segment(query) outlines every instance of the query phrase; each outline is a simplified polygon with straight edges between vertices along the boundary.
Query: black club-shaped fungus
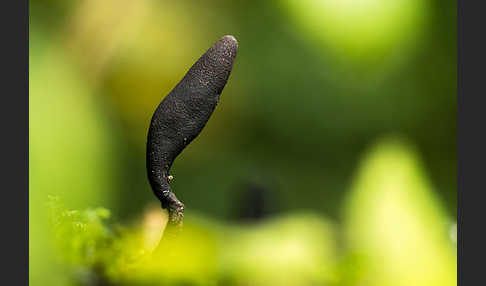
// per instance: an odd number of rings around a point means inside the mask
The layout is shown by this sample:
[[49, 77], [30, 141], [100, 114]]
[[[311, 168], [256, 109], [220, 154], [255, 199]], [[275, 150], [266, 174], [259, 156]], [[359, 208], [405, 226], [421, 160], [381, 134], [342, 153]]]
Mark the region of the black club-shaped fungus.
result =
[[233, 36], [224, 36], [199, 58], [176, 86], [162, 101], [157, 108], [152, 118], [148, 134], [147, 147], [147, 169], [149, 181], [154, 193], [161, 202], [163, 208], [169, 210], [169, 223], [180, 224], [183, 218], [184, 204], [177, 199], [170, 186], [170, 176], [169, 171], [174, 160], [191, 141], [201, 132], [214, 110], [217, 104], [222, 91], [229, 77], [238, 48], [238, 43]]

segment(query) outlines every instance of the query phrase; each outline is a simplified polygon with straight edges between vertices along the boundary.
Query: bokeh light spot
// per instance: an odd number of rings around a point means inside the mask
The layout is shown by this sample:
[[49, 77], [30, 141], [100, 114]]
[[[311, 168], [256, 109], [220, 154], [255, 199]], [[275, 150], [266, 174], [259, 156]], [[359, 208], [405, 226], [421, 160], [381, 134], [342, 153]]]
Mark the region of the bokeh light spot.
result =
[[367, 63], [379, 61], [397, 50], [401, 51], [417, 43], [425, 27], [425, 17], [427, 8], [426, 1], [418, 0], [398, 0], [394, 1], [380, 0], [284, 0], [298, 24], [306, 31], [307, 36], [314, 38], [332, 51], [334, 55], [355, 62], [362, 62]]

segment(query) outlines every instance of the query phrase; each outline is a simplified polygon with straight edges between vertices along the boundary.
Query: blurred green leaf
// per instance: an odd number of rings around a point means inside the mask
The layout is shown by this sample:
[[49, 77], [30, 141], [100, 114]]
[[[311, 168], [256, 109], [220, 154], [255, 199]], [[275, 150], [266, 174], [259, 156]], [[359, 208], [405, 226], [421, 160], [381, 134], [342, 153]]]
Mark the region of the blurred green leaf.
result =
[[420, 158], [411, 146], [401, 139], [395, 138], [386, 138], [377, 143], [366, 155], [355, 178], [346, 209], [346, 235], [351, 253], [364, 260], [362, 274], [355, 282], [360, 285], [414, 285], [419, 286], [432, 285], [443, 286], [456, 284], [456, 263], [455, 248], [449, 238], [448, 229], [451, 224], [433, 193], [432, 187], [424, 173]]
[[224, 254], [222, 263], [225, 275], [233, 275], [231, 281], [236, 281], [237, 285], [323, 285], [335, 279], [333, 271], [336, 261], [336, 238], [334, 234], [334, 226], [328, 221], [318, 216], [310, 214], [290, 214], [285, 216], [267, 220], [255, 225], [242, 226], [238, 228], [232, 228], [232, 232], [228, 232], [223, 243]]
[[[114, 177], [116, 167], [113, 153], [114, 149], [107, 119], [100, 109], [99, 102], [95, 99], [96, 93], [84, 80], [70, 60], [55, 43], [54, 39], [42, 34], [35, 34], [31, 39], [30, 45], [29, 88], [29, 228], [29, 246], [30, 260], [29, 275], [32, 285], [62, 285], [63, 269], [53, 255], [54, 245], [48, 230], [46, 199], [49, 195], [61, 195], [69, 207], [86, 207], [93, 204], [110, 205], [113, 201], [107, 200], [116, 189]], [[60, 275], [45, 275], [55, 271], [59, 271]]]

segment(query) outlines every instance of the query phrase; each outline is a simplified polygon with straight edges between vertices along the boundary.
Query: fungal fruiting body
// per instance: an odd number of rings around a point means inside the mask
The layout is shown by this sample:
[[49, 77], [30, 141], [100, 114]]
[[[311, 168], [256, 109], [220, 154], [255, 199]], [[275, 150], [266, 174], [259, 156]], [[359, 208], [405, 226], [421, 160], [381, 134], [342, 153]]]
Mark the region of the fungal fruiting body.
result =
[[147, 169], [149, 181], [153, 192], [161, 202], [163, 208], [168, 210], [170, 223], [180, 224], [183, 218], [184, 204], [180, 202], [172, 191], [169, 183], [172, 178], [169, 171], [174, 160], [182, 151], [201, 131], [209, 119], [217, 104], [222, 91], [229, 77], [239, 44], [233, 36], [224, 36], [200, 57], [171, 92], [161, 102], [153, 115], [149, 129], [147, 143]]

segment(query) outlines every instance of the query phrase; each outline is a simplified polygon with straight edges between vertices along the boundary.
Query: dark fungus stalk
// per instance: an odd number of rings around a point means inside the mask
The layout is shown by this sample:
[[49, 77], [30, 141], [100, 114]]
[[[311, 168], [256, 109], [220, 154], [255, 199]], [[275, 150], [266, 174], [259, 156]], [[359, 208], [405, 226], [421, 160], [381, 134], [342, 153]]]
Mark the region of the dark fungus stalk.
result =
[[169, 225], [181, 225], [183, 220], [184, 204], [180, 202], [171, 190], [170, 183], [172, 177], [169, 173], [172, 164], [175, 159], [182, 151], [201, 131], [209, 119], [217, 104], [221, 93], [229, 77], [239, 44], [233, 36], [224, 36], [219, 40], [204, 54], [200, 57], [176, 86], [162, 101], [157, 108], [152, 118], [148, 134], [147, 147], [147, 169], [149, 181], [154, 193], [161, 202], [163, 208], [169, 211]]

